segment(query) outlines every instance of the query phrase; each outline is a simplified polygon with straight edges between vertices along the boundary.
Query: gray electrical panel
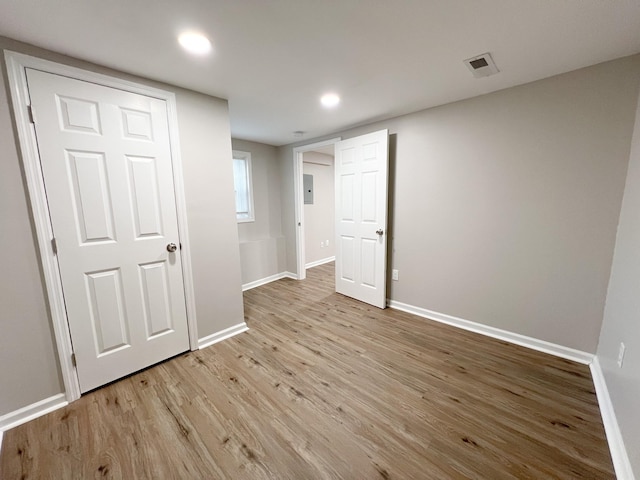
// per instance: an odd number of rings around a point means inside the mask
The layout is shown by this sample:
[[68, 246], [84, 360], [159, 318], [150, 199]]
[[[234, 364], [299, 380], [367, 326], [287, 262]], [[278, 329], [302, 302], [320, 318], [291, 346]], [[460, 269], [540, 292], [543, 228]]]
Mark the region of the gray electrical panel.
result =
[[304, 204], [313, 204], [313, 175], [307, 174], [303, 174], [303, 178], [304, 200]]

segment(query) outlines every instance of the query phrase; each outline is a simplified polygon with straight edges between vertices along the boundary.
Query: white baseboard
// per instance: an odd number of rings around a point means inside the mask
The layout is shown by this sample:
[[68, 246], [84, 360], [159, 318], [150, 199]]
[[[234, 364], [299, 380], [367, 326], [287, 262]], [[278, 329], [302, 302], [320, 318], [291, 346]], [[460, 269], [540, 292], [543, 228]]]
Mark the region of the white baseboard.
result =
[[597, 356], [589, 353], [500, 329], [395, 301], [388, 300], [388, 305], [393, 308], [456, 327], [502, 340], [583, 364], [589, 365], [593, 380], [609, 447], [614, 467], [618, 480], [635, 480], [631, 465], [617, 421], [601, 367]]
[[335, 256], [331, 256], [333, 257], [328, 257], [323, 259], [308, 263], [305, 266], [306, 269], [312, 268], [321, 265], [335, 261]]
[[593, 379], [602, 418], [616, 475], [618, 480], [633, 480], [635, 479], [619, 426], [601, 367], [597, 355], [590, 364], [590, 368]]
[[202, 349], [212, 345], [226, 339], [249, 330], [249, 329], [245, 322], [242, 322], [238, 324], [215, 333], [205, 337], [199, 339], [198, 343], [199, 349]]
[[471, 321], [436, 312], [406, 304], [392, 300], [388, 300], [388, 305], [392, 308], [467, 330], [512, 343], [539, 351], [587, 365], [592, 362], [594, 355], [589, 353], [530, 337]]
[[257, 287], [271, 282], [279, 280], [283, 278], [290, 278], [296, 280], [298, 279], [297, 275], [287, 271], [283, 272], [266, 277], [265, 278], [250, 282], [242, 285], [242, 290], [243, 292]]
[[69, 404], [64, 393], [60, 393], [9, 413], [0, 417], [0, 432], [3, 432], [65, 406]]

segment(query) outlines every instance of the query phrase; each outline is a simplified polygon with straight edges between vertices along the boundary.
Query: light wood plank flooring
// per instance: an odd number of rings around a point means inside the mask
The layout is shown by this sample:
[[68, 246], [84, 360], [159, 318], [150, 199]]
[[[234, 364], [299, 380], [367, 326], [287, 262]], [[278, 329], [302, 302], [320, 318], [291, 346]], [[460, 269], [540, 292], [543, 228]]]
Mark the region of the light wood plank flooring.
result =
[[3, 480], [40, 478], [61, 479], [340, 479], [603, 479], [615, 478], [588, 367], [389, 309], [380, 310], [333, 293], [333, 264], [309, 269], [307, 280], [300, 282], [286, 279], [245, 292], [246, 320], [252, 330], [200, 351], [186, 354], [83, 396], [78, 402], [5, 433], [0, 463], [0, 476]]

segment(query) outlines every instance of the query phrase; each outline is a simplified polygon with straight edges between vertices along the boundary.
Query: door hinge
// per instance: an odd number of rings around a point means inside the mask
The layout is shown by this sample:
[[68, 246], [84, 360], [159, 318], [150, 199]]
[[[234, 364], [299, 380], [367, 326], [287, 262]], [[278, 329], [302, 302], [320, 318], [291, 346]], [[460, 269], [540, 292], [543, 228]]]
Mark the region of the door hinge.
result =
[[53, 252], [53, 253], [57, 255], [58, 251], [56, 239], [54, 238], [51, 239], [51, 244]]
[[30, 104], [27, 108], [28, 110], [28, 114], [30, 123], [35, 124], [35, 119], [33, 109], [31, 105]]
[[71, 361], [74, 368], [77, 367], [76, 357], [75, 353], [72, 353], [71, 356]]

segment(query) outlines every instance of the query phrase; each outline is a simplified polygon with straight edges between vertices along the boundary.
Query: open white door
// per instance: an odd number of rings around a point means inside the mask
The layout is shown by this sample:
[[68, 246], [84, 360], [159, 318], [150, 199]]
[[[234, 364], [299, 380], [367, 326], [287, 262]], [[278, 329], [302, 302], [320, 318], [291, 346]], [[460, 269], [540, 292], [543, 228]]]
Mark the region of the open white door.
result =
[[166, 102], [162, 100], [32, 69], [26, 69], [29, 91], [62, 284], [81, 392], [85, 392], [189, 349], [189, 343], [171, 156]]
[[336, 291], [342, 294], [381, 308], [386, 308], [386, 280], [388, 173], [388, 130], [375, 132], [335, 143], [336, 207]]

